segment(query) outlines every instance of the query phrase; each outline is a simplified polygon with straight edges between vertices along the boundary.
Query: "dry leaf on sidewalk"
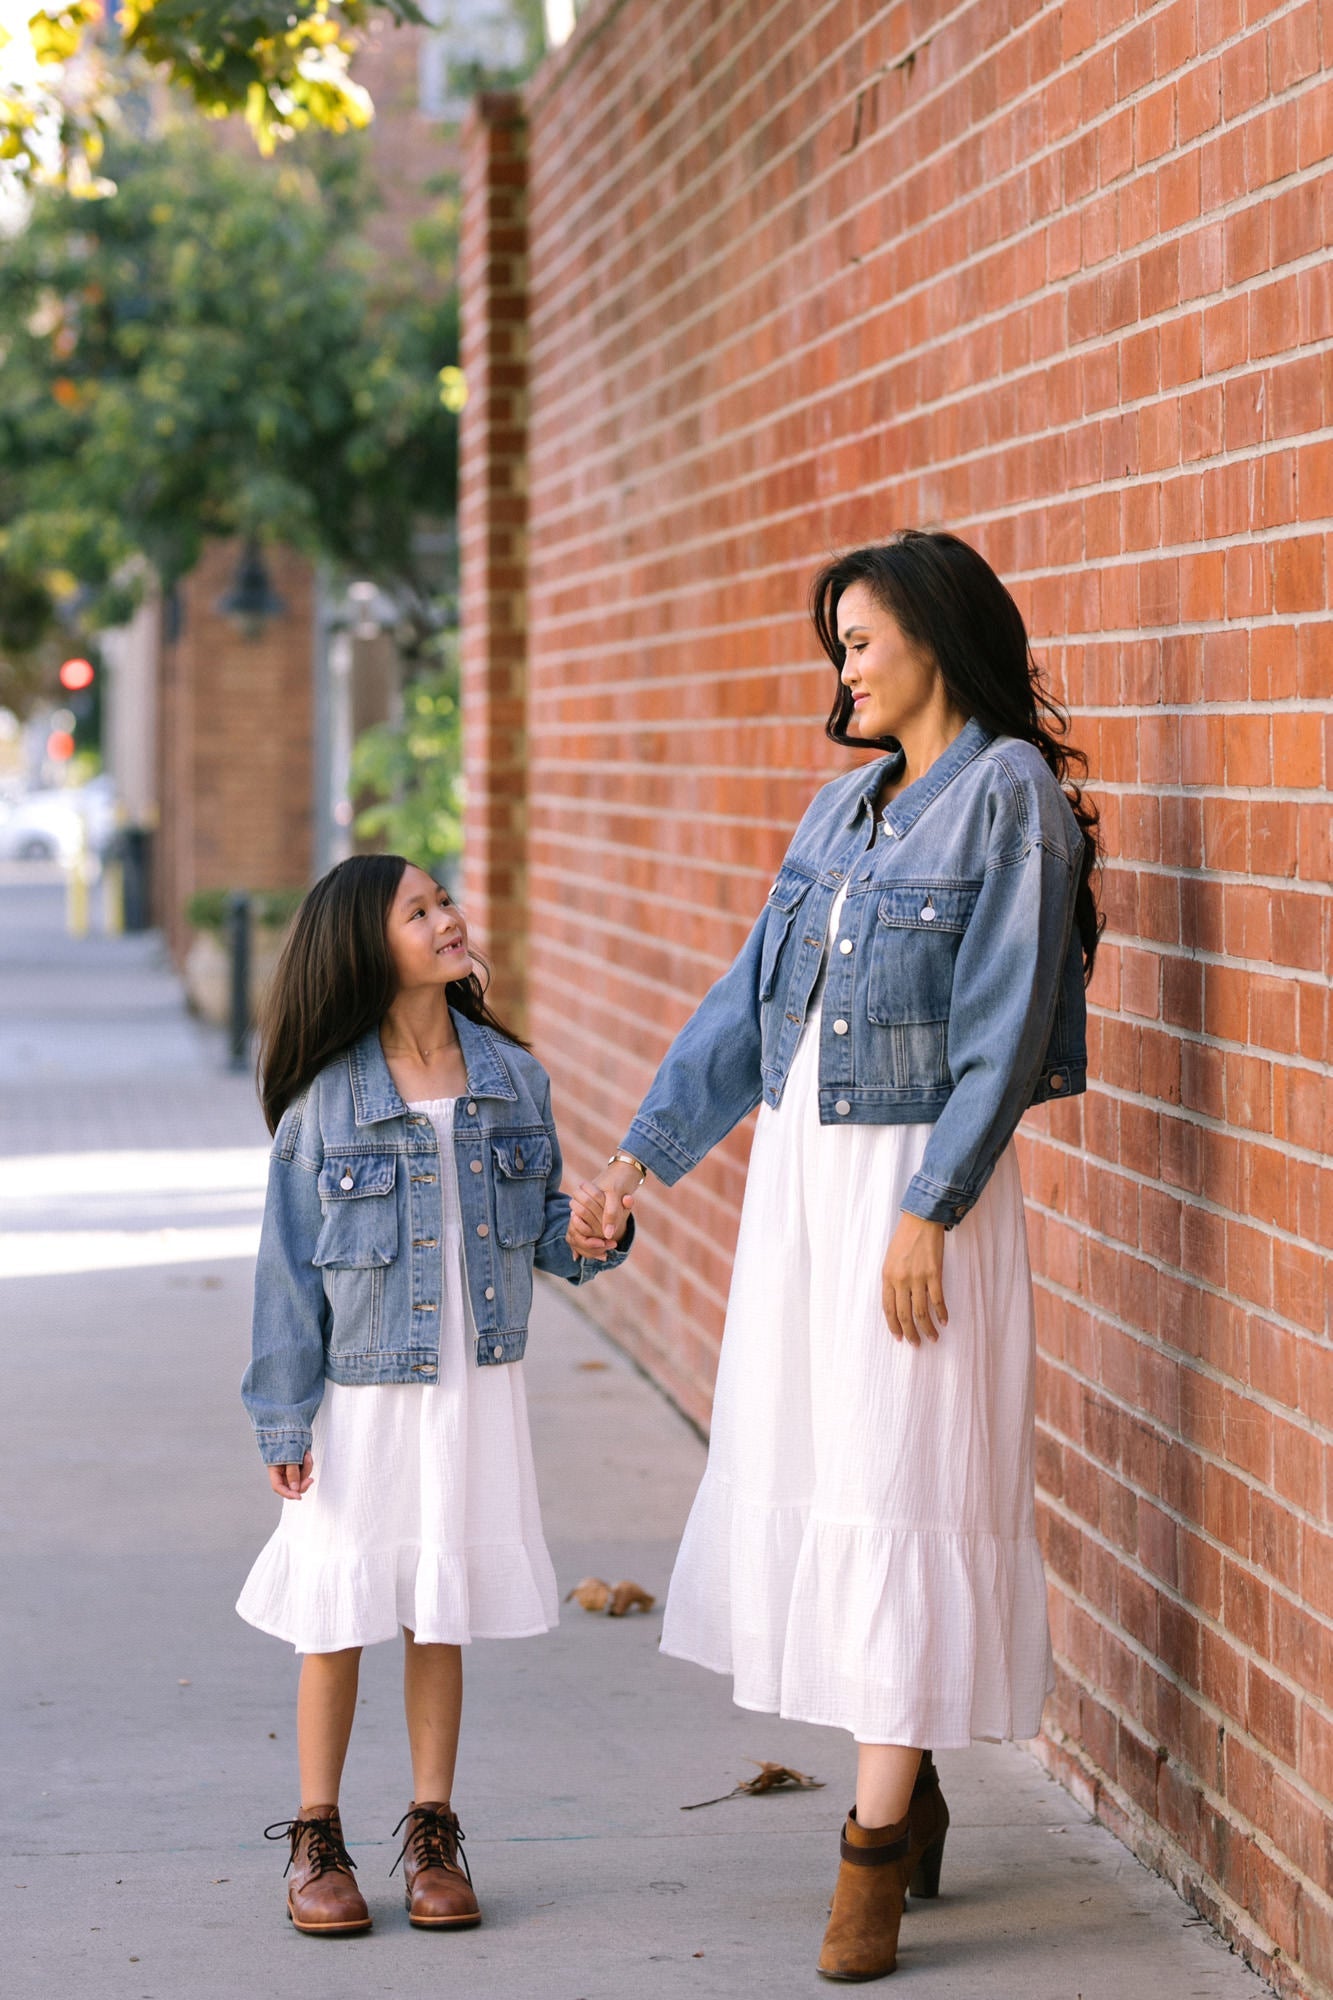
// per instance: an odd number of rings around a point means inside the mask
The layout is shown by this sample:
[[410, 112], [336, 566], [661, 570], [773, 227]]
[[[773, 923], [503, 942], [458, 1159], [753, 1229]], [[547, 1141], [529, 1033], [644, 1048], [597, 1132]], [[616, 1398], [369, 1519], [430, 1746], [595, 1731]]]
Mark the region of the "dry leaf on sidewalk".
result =
[[727, 1794], [708, 1800], [681, 1807], [680, 1810], [694, 1810], [722, 1802], [742, 1794], [756, 1795], [783, 1788], [808, 1789], [821, 1789], [824, 1782], [779, 1763], [761, 1761], [755, 1778], [742, 1781]]
[[650, 1611], [656, 1599], [635, 1583], [623, 1580], [612, 1587], [599, 1578], [589, 1577], [584, 1579], [567, 1594], [565, 1601], [577, 1601], [586, 1611], [603, 1612], [610, 1616], [622, 1616], [634, 1609]]

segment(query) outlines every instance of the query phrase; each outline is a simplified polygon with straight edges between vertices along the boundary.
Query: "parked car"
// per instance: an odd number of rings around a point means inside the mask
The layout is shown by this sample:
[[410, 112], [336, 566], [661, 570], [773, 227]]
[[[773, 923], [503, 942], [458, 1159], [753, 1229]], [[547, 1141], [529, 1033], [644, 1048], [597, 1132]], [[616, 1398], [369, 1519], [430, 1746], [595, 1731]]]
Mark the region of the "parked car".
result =
[[9, 804], [0, 804], [0, 859], [73, 861], [84, 841], [91, 852], [102, 853], [114, 831], [114, 792], [109, 779], [99, 777], [80, 787], [30, 791]]

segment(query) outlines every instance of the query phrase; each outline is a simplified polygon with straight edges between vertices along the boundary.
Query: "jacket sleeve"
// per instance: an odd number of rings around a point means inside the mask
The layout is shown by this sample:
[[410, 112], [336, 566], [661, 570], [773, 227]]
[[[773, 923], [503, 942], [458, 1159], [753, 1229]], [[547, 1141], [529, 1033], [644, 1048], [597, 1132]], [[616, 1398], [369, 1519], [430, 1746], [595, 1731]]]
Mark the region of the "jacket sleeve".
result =
[[280, 1127], [270, 1165], [256, 1271], [251, 1360], [242, 1382], [242, 1399], [253, 1426], [262, 1459], [267, 1464], [299, 1464], [311, 1445], [311, 1425], [323, 1395], [328, 1307], [321, 1274], [311, 1261], [322, 1220], [318, 1189], [318, 1167], [293, 1151], [300, 1131], [300, 1107], [293, 1107], [286, 1117], [296, 1119], [290, 1133]]
[[578, 1257], [569, 1247], [566, 1238], [571, 1212], [571, 1198], [561, 1191], [563, 1165], [561, 1149], [552, 1114], [550, 1087], [547, 1079], [541, 1102], [541, 1114], [551, 1142], [551, 1167], [547, 1178], [544, 1223], [535, 1251], [534, 1261], [536, 1268], [560, 1277], [575, 1285], [587, 1283], [605, 1271], [616, 1268], [625, 1261], [634, 1240], [635, 1220], [630, 1216], [626, 1232], [619, 1245], [608, 1251], [605, 1260]]
[[1034, 838], [1019, 852], [991, 863], [956, 958], [946, 1050], [954, 1087], [927, 1141], [920, 1168], [909, 1184], [900, 1206], [906, 1211], [950, 1228], [974, 1206], [1030, 1100], [1048, 1044], [1072, 930], [1078, 861], [1057, 844]]
[[672, 1185], [693, 1167], [753, 1109], [762, 1097], [760, 1000], [759, 995], [763, 940], [768, 911], [764, 909], [732, 966], [717, 980], [673, 1040], [622, 1143], [666, 1185]]

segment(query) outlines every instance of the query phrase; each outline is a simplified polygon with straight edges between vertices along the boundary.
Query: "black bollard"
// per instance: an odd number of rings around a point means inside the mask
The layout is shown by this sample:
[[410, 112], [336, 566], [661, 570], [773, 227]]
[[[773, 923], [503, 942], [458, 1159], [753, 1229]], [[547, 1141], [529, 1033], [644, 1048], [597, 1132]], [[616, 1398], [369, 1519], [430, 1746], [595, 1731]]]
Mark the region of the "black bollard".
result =
[[234, 892], [228, 897], [227, 919], [230, 960], [229, 1066], [232, 1071], [241, 1072], [248, 1070], [250, 1053], [250, 996], [251, 900], [246, 892]]

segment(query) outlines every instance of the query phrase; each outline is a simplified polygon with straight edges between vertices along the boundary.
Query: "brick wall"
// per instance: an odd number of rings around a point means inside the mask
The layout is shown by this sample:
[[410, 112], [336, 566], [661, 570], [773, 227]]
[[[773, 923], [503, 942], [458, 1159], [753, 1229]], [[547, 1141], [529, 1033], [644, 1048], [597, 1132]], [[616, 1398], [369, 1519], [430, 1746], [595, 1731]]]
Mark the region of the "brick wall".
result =
[[284, 548], [264, 551], [271, 581], [286, 608], [249, 641], [216, 606], [231, 584], [239, 552], [237, 542], [208, 543], [200, 563], [179, 588], [174, 639], [169, 619], [159, 657], [159, 830], [154, 851], [154, 914], [179, 959], [189, 940], [184, 906], [194, 891], [217, 888], [277, 889], [306, 886], [311, 872], [313, 684], [313, 575], [309, 563]]
[[[572, 1170], [593, 1170], [621, 1132], [668, 1038], [741, 942], [813, 786], [847, 761], [820, 738], [830, 682], [801, 611], [809, 575], [826, 553], [908, 523], [950, 525], [974, 540], [1013, 587], [1090, 761], [1111, 857], [1102, 889], [1109, 926], [1092, 993], [1090, 1096], [1028, 1117], [1020, 1141], [1039, 1303], [1041, 1507], [1060, 1680], [1040, 1754], [1144, 1856], [1162, 1867], [1285, 1992], [1333, 1993], [1333, 1363], [1325, 1250], [1333, 1221], [1327, 981], [1333, 956], [1326, 782], [1333, 666], [1326, 600], [1333, 519], [1333, 5], [1259, 0], [983, 0], [878, 6], [845, 0], [600, 0], [528, 90], [528, 826], [506, 848], [529, 893], [504, 919], [525, 929], [533, 1036], [549, 1065]], [[650, 1190], [635, 1259], [587, 1304], [694, 1416], [705, 1420], [750, 1133], [743, 1130], [670, 1194]], [[487, 290], [478, 183], [518, 157], [484, 120], [473, 130], [466, 316], [480, 330], [504, 301]], [[518, 438], [477, 425], [464, 438], [471, 489], [509, 490]], [[473, 837], [494, 870], [498, 830], [484, 785]], [[475, 770], [491, 711], [472, 714]]]

